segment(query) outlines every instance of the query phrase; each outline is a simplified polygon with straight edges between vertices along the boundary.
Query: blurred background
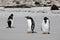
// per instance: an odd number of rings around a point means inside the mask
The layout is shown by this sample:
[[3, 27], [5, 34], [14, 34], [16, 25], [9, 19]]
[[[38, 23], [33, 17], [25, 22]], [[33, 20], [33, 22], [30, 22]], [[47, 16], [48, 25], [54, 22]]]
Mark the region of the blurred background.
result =
[[0, 6], [18, 6], [23, 5], [32, 6], [36, 7], [34, 6], [40, 6], [44, 7], [45, 5], [45, 7], [50, 6], [53, 4], [58, 5], [56, 6], [60, 7], [60, 0], [0, 0]]

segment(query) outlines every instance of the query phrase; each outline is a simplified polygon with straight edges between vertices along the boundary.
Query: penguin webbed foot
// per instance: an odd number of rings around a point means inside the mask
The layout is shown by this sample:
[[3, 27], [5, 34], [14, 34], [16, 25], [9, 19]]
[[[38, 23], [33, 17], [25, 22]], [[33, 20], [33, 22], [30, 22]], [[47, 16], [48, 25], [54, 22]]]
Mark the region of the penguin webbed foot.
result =
[[5, 27], [8, 28], [12, 28], [10, 27]]
[[36, 32], [32, 31], [34, 32], [31, 33], [38, 33]]

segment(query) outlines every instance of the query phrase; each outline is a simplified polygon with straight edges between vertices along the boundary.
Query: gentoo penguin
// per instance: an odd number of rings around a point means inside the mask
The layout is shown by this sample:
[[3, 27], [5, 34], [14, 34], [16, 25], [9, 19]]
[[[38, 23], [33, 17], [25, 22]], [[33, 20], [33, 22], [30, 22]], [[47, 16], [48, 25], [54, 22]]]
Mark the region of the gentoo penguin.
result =
[[50, 30], [50, 22], [48, 18], [46, 17], [44, 17], [42, 24], [41, 30], [43, 31], [43, 34], [49, 34]]
[[8, 18], [7, 24], [8, 22], [8, 28], [11, 28], [13, 25], [13, 14], [11, 14]]
[[32, 17], [26, 16], [25, 18], [27, 19], [28, 25], [28, 33], [34, 33], [35, 23]]

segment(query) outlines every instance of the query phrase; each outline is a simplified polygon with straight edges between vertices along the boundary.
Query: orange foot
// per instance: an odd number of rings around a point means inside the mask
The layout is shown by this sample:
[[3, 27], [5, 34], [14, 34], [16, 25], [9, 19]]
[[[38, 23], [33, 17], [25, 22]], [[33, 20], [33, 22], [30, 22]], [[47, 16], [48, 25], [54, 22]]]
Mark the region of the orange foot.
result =
[[48, 32], [43, 32], [45, 33], [41, 33], [44, 34], [51, 34]]

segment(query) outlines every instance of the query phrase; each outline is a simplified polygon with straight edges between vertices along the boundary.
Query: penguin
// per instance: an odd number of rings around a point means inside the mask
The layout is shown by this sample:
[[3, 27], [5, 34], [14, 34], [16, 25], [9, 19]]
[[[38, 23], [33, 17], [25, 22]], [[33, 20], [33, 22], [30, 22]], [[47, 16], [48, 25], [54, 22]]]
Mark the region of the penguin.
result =
[[46, 17], [44, 17], [42, 24], [41, 31], [42, 29], [43, 34], [50, 34], [50, 22], [48, 18]]
[[34, 33], [35, 23], [32, 17], [26, 16], [25, 18], [27, 19], [28, 25], [28, 33]]
[[11, 28], [13, 25], [13, 14], [11, 14], [8, 18], [7, 22], [8, 24], [8, 28]]

